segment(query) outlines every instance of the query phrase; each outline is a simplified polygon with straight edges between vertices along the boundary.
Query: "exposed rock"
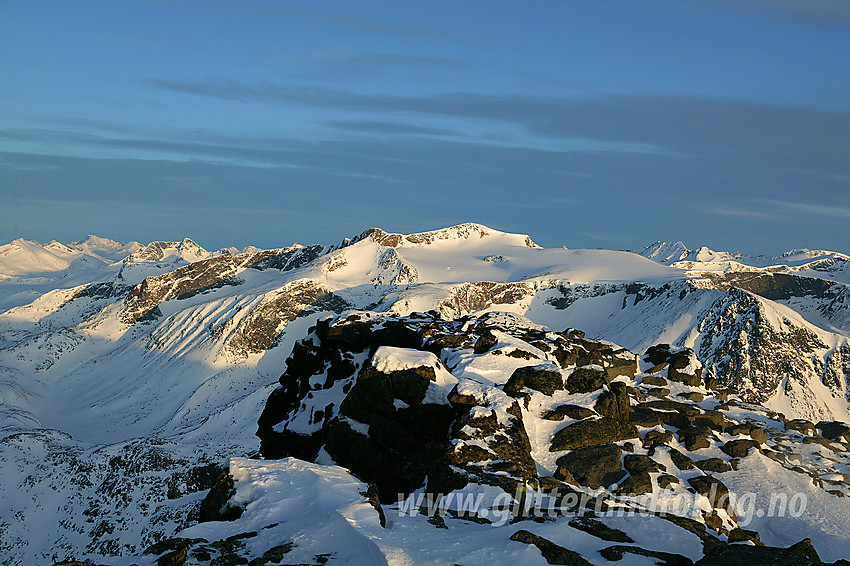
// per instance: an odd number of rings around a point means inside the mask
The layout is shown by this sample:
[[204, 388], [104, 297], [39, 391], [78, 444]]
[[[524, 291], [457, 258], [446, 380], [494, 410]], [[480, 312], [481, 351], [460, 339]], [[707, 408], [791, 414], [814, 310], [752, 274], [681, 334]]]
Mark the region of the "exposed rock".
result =
[[575, 368], [567, 378], [565, 383], [567, 390], [571, 393], [583, 393], [592, 392], [597, 390], [607, 383], [609, 379], [608, 374], [602, 366], [596, 365], [587, 365]]
[[650, 430], [645, 434], [643, 442], [643, 447], [652, 447], [669, 444], [673, 440], [674, 436], [672, 432], [667, 430], [662, 431], [654, 430]]
[[653, 492], [651, 476], [646, 472], [637, 472], [629, 475], [619, 486], [617, 490], [618, 494], [641, 495]]
[[631, 543], [635, 541], [624, 532], [606, 525], [602, 521], [586, 516], [578, 516], [568, 522], [570, 526], [603, 540], [614, 542]]
[[720, 473], [727, 472], [732, 470], [732, 466], [720, 458], [715, 457], [702, 460], [694, 461], [696, 467], [705, 472], [713, 472]]
[[609, 561], [618, 561], [622, 560], [625, 554], [631, 554], [648, 557], [654, 559], [654, 563], [659, 566], [692, 566], [693, 562], [688, 558], [682, 555], [664, 552], [647, 550], [636, 546], [617, 545], [605, 548], [599, 551], [603, 558]]
[[669, 451], [669, 454], [674, 464], [678, 469], [683, 470], [687, 470], [691, 469], [695, 467], [694, 461], [679, 451], [671, 448]]
[[830, 422], [822, 421], [817, 423], [816, 427], [824, 438], [831, 440], [842, 440], [850, 443], [850, 425], [842, 422], [834, 421]]
[[550, 451], [571, 450], [582, 447], [636, 438], [640, 437], [636, 428], [632, 424], [605, 417], [593, 420], [582, 420], [567, 426], [556, 432], [552, 440]]
[[498, 339], [494, 333], [490, 330], [487, 330], [479, 337], [475, 343], [473, 350], [475, 354], [482, 354], [490, 350], [498, 343]]
[[666, 467], [662, 464], [654, 460], [648, 456], [632, 454], [627, 454], [624, 459], [624, 466], [626, 470], [633, 474], [643, 472], [655, 472], [666, 471]]
[[684, 443], [687, 450], [692, 451], [698, 450], [704, 448], [708, 448], [711, 444], [709, 439], [712, 435], [711, 429], [706, 426], [690, 426], [692, 427], [680, 428], [679, 433], [679, 440]]
[[527, 544], [532, 544], [540, 550], [544, 558], [548, 564], [552, 564], [574, 566], [591, 566], [591, 564], [578, 553], [560, 546], [544, 538], [534, 534], [526, 530], [519, 530], [510, 537], [510, 540], [521, 542]]
[[678, 397], [685, 399], [692, 402], [697, 403], [702, 402], [705, 398], [703, 394], [699, 392], [685, 392], [679, 394]]
[[680, 382], [690, 386], [699, 386], [702, 382], [702, 365], [697, 356], [689, 347], [684, 350], [671, 354], [669, 361], [669, 365], [667, 377], [672, 381]]
[[594, 407], [597, 413], [604, 416], [619, 420], [627, 421], [629, 417], [630, 409], [629, 397], [624, 383], [617, 381], [608, 384], [608, 390], [603, 392], [597, 399]]
[[559, 458], [556, 463], [558, 467], [555, 478], [572, 478], [580, 484], [593, 488], [612, 485], [624, 477], [625, 473], [621, 468], [621, 459], [622, 451], [616, 444], [607, 444], [599, 446], [592, 446], [576, 449]]
[[740, 528], [733, 528], [728, 535], [728, 540], [730, 543], [739, 542], [751, 542], [758, 546], [765, 546], [760, 540], [760, 536], [757, 531], [747, 530]]
[[657, 477], [657, 481], [660, 488], [665, 489], [675, 484], [680, 484], [679, 479], [675, 476], [667, 474], [662, 474]]
[[696, 492], [708, 498], [712, 507], [725, 509], [731, 516], [735, 515], [730, 501], [728, 488], [719, 480], [710, 476], [703, 475], [688, 479], [688, 484], [696, 490]]
[[507, 382], [504, 386], [503, 390], [510, 395], [516, 395], [525, 387], [539, 391], [547, 395], [551, 395], [556, 391], [563, 388], [564, 382], [560, 371], [553, 369], [551, 365], [545, 364], [543, 365], [522, 367], [515, 370]]
[[578, 420], [584, 419], [595, 414], [595, 412], [588, 408], [575, 405], [564, 404], [558, 406], [554, 409], [548, 411], [541, 417], [545, 419], [559, 421], [568, 418]]
[[235, 493], [235, 484], [234, 479], [227, 470], [221, 473], [211, 489], [207, 494], [201, 504], [198, 517], [199, 522], [214, 521], [232, 521], [237, 519], [243, 514], [243, 509], [237, 506], [230, 506], [229, 501]]
[[726, 443], [719, 448], [728, 455], [735, 458], [741, 458], [747, 456], [751, 448], [759, 448], [759, 443], [754, 440], [739, 439], [737, 440], [733, 440]]

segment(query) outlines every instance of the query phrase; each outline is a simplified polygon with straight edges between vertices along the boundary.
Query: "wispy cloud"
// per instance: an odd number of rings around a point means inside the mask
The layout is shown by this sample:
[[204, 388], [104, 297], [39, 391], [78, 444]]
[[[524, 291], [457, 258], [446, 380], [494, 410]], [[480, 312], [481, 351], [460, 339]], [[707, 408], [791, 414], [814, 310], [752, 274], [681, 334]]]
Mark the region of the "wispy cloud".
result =
[[698, 0], [687, 3], [677, 2], [671, 4], [678, 9], [693, 9], [727, 11], [762, 16], [771, 18], [780, 19], [784, 22], [794, 24], [800, 23], [843, 27], [850, 25], [850, 3], [845, 0]]
[[787, 210], [810, 215], [839, 218], [846, 218], [850, 219], [850, 207], [834, 206], [830, 206], [817, 204], [796, 202], [772, 200], [765, 199], [764, 202]]
[[736, 208], [711, 208], [706, 210], [708, 213], [717, 215], [734, 217], [757, 218], [773, 218], [774, 216], [766, 213]]
[[658, 151], [681, 155], [771, 154], [790, 166], [796, 161], [811, 168], [810, 158], [818, 161], [816, 168], [838, 174], [846, 174], [846, 157], [850, 152], [850, 113], [818, 110], [733, 99], [689, 96], [603, 96], [592, 98], [567, 98], [514, 95], [486, 95], [466, 92], [417, 97], [390, 94], [374, 95], [342, 90], [264, 82], [248, 83], [226, 79], [194, 80], [150, 79], [148, 83], [157, 88], [179, 93], [239, 101], [259, 101], [275, 104], [295, 104], [378, 113], [392, 112], [509, 123], [533, 135], [546, 137], [650, 145]]

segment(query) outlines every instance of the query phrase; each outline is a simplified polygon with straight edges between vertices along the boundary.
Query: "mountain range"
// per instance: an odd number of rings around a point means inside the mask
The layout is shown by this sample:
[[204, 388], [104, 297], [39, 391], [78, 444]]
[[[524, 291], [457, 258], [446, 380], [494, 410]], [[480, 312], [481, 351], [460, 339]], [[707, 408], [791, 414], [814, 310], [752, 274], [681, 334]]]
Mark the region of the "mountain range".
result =
[[[836, 561], [848, 555], [850, 448], [850, 379], [850, 256], [839, 252], [799, 249], [769, 258], [661, 242], [631, 251], [539, 247], [529, 236], [505, 233], [476, 223], [463, 225], [405, 236], [373, 228], [333, 245], [207, 250], [191, 240], [127, 244], [93, 236], [71, 243], [16, 240], [0, 247], [0, 453], [5, 468], [0, 486], [0, 554], [12, 563], [41, 564], [73, 559], [113, 564], [246, 563], [276, 549], [263, 563], [419, 563], [550, 562], [553, 544], [597, 565], [626, 552], [626, 562], [663, 558], [630, 550], [607, 550], [612, 540], [586, 533], [604, 523], [643, 550], [710, 564], [740, 547], [786, 549], [805, 535], [823, 560]], [[685, 529], [661, 519], [579, 518], [494, 526], [481, 519], [417, 517], [386, 519], [398, 510], [390, 494], [479, 489], [513, 493], [530, 482], [598, 496], [609, 491], [621, 502], [646, 493], [700, 493], [703, 478], [720, 478], [727, 488], [761, 493], [792, 484], [810, 496], [807, 516], [756, 521], [762, 539], [749, 534], [732, 511], [711, 504], [685, 518], [702, 526]], [[599, 462], [615, 453], [613, 491], [574, 459], [591, 448]], [[572, 438], [590, 422], [594, 442]], [[789, 554], [813, 557], [805, 544]], [[695, 465], [679, 467], [677, 450]], [[742, 440], [759, 449], [739, 454]]]

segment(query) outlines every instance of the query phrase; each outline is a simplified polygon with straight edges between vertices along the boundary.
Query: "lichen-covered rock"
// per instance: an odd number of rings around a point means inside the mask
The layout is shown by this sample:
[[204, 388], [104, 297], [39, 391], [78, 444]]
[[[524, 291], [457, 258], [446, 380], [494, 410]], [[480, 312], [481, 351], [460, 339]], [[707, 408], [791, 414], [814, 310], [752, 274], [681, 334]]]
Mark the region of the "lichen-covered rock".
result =
[[575, 368], [566, 379], [565, 385], [567, 390], [572, 393], [583, 393], [592, 392], [598, 390], [603, 386], [608, 383], [609, 379], [608, 373], [601, 365], [588, 365]]
[[511, 395], [516, 395], [525, 387], [539, 391], [547, 395], [551, 395], [556, 391], [563, 388], [564, 382], [563, 378], [559, 370], [549, 365], [540, 365], [522, 367], [515, 370], [502, 390]]
[[640, 437], [636, 427], [629, 423], [606, 417], [602, 417], [598, 419], [589, 419], [576, 422], [563, 428], [556, 432], [551, 442], [550, 451], [572, 450], [578, 448], [636, 438]]
[[557, 471], [554, 477], [561, 479], [573, 480], [578, 483], [592, 488], [605, 487], [617, 483], [627, 474], [622, 470], [621, 463], [622, 450], [615, 444], [598, 445], [575, 449], [557, 460]]
[[630, 402], [625, 383], [619, 381], [608, 383], [608, 390], [603, 392], [597, 399], [594, 408], [597, 413], [604, 416], [619, 420], [628, 421], [630, 412]]

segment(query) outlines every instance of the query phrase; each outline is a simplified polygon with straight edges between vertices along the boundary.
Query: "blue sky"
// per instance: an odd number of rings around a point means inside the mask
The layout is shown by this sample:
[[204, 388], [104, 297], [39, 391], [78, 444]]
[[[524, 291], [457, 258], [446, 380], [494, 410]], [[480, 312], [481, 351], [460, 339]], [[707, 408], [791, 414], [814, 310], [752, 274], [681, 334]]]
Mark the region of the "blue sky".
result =
[[405, 233], [472, 221], [526, 234], [545, 246], [632, 248], [661, 239], [728, 250], [773, 253], [796, 247], [850, 250], [850, 2], [843, 0], [670, 0], [574, 2], [246, 2], [204, 1], [44, 2], [0, 1], [0, 242], [18, 238], [74, 240], [91, 233], [126, 240], [193, 238], [206, 247], [334, 242], [373, 226]]

